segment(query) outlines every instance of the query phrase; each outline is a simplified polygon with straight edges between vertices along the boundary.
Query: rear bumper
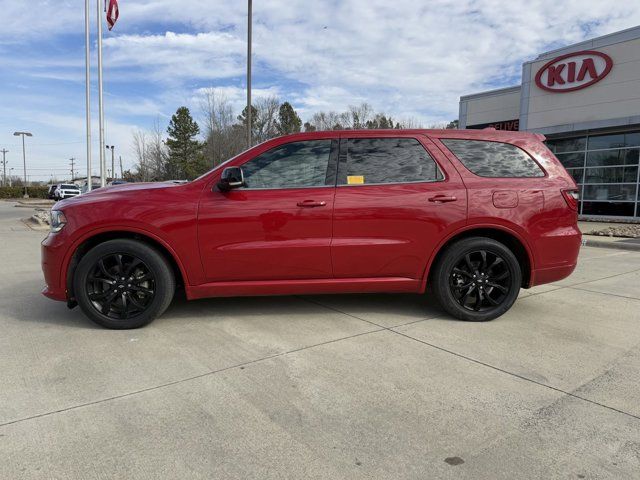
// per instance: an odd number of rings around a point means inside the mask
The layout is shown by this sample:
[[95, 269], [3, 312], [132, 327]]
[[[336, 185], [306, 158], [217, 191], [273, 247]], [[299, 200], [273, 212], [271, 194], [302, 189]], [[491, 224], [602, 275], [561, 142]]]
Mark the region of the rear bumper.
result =
[[577, 261], [582, 239], [582, 235], [576, 224], [575, 226], [559, 228], [552, 231], [538, 240], [537, 243], [538, 260], [532, 272], [530, 286], [538, 285], [555, 282], [566, 278], [573, 273], [577, 265]]
[[532, 273], [532, 286], [545, 284], [559, 281], [571, 275], [577, 266], [577, 263], [572, 263], [574, 264], [534, 270]]
[[49, 298], [60, 301], [67, 301], [67, 289], [63, 279], [67, 276], [62, 274], [62, 267], [65, 250], [64, 244], [59, 237], [59, 234], [50, 234], [43, 240], [41, 247], [41, 265], [44, 276], [45, 284], [42, 294]]

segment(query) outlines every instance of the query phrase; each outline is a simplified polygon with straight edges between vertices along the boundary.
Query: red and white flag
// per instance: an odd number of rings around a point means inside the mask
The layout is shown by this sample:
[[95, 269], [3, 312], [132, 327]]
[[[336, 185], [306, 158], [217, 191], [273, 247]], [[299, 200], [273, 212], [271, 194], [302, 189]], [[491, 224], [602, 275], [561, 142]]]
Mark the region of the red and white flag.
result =
[[106, 9], [106, 14], [108, 26], [109, 31], [111, 31], [117, 21], [119, 17], [119, 11], [118, 4], [117, 0], [108, 0], [108, 6]]

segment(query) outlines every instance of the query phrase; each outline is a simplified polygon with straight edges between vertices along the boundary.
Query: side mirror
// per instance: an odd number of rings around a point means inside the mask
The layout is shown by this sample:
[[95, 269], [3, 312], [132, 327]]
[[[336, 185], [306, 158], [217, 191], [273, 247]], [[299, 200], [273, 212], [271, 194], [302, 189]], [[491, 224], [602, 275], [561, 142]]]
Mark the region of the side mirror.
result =
[[222, 173], [221, 178], [217, 185], [218, 189], [224, 192], [229, 191], [235, 188], [239, 188], [245, 185], [243, 172], [241, 167], [234, 166], [234, 167], [226, 167]]

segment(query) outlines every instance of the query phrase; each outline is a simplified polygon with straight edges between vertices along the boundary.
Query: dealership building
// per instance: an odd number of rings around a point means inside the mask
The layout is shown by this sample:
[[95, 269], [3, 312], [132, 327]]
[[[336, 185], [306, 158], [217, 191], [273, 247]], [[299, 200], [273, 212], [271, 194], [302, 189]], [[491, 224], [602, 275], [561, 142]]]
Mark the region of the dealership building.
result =
[[640, 220], [640, 27], [636, 27], [541, 54], [536, 58], [523, 64], [521, 85], [463, 96], [460, 100], [460, 128], [479, 128], [492, 127], [503, 130], [516, 130], [543, 133], [547, 138], [547, 144], [575, 179], [580, 189], [580, 213], [585, 217], [615, 217]]

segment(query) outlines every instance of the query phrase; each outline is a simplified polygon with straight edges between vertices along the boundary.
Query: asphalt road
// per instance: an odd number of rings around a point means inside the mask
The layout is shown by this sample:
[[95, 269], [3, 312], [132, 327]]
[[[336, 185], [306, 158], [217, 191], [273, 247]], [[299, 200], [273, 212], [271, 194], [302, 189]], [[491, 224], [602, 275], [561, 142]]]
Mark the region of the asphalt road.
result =
[[563, 282], [526, 291], [507, 315], [490, 323], [476, 324], [451, 320], [422, 297], [407, 295], [364, 295], [204, 300], [190, 303], [179, 301], [149, 327], [133, 331], [107, 331], [94, 326], [79, 312], [40, 296], [39, 243], [44, 233], [32, 231], [16, 220], [29, 212], [0, 201], [0, 437], [0, 479], [39, 478], [145, 478], [436, 479], [640, 478], [640, 253], [584, 247], [576, 274]]

